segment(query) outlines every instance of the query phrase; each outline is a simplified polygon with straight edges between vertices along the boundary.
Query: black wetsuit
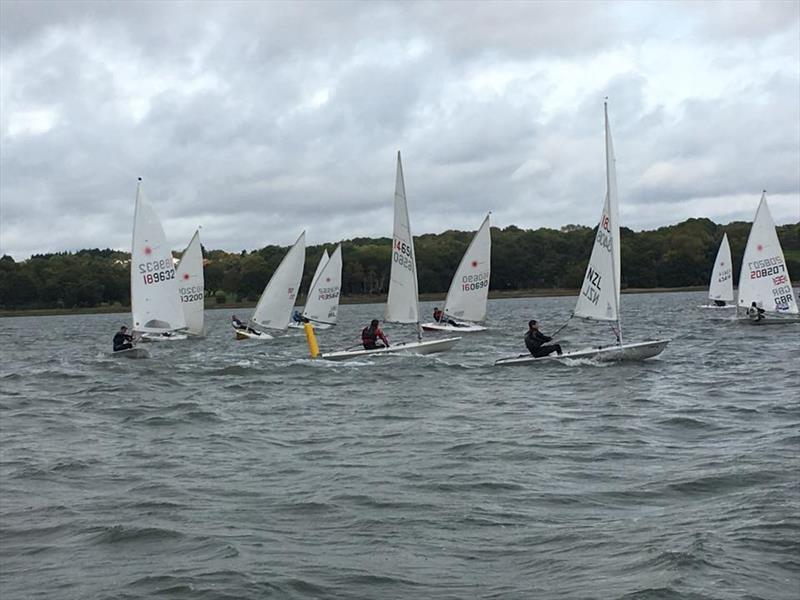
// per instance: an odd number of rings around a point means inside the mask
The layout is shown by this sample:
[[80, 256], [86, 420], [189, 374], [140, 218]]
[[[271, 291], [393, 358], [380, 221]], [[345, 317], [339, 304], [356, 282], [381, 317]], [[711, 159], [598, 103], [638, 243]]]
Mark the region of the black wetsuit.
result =
[[552, 340], [552, 338], [543, 334], [539, 331], [529, 330], [525, 335], [525, 343], [527, 348], [534, 357], [543, 357], [555, 352], [559, 355], [563, 353], [559, 344], [547, 345], [543, 345], [544, 343]]
[[434, 311], [433, 316], [435, 322], [442, 324], [447, 324], [456, 327], [464, 326], [460, 324], [446, 316], [442, 311]]
[[133, 339], [131, 335], [124, 333], [120, 331], [115, 334], [113, 340], [113, 350], [116, 351], [124, 350], [133, 348], [132, 341]]

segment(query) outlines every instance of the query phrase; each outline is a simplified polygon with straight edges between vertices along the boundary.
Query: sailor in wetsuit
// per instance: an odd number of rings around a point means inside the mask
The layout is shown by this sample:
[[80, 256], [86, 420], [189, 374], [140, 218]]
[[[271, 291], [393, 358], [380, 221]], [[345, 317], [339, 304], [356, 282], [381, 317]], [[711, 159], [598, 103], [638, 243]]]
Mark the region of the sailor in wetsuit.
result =
[[293, 313], [292, 318], [293, 322], [298, 323], [302, 323], [304, 322], [304, 318], [301, 313], [297, 310], [296, 309]]
[[534, 357], [543, 357], [548, 355], [555, 351], [558, 355], [562, 355], [562, 350], [559, 344], [543, 345], [543, 344], [552, 340], [552, 338], [543, 334], [538, 328], [538, 322], [532, 319], [529, 323], [529, 329], [524, 338], [526, 347]]
[[[379, 321], [375, 319], [371, 321], [370, 325], [362, 330], [362, 343], [365, 350], [373, 349], [385, 347], [389, 348], [389, 342], [385, 335], [379, 327]], [[378, 338], [382, 341], [384, 345], [378, 345], [377, 342]]]
[[236, 315], [232, 315], [231, 320], [231, 324], [234, 329], [238, 330], [242, 330], [251, 333], [255, 334], [259, 334], [259, 332], [242, 322]]
[[433, 311], [433, 318], [435, 322], [447, 324], [455, 327], [459, 327], [463, 326], [463, 325], [445, 316], [443, 312], [436, 306]]
[[753, 320], [759, 321], [765, 318], [764, 316], [765, 310], [757, 306], [757, 304], [754, 300], [751, 305], [748, 309], [747, 313], [750, 319]]
[[127, 333], [127, 327], [123, 325], [113, 338], [113, 351], [119, 351], [133, 348], [133, 337]]

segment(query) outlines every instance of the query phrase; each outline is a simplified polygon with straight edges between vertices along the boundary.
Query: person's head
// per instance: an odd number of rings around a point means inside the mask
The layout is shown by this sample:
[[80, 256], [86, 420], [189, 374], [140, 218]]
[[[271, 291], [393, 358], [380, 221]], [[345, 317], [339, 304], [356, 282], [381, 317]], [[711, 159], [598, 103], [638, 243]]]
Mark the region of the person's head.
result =
[[372, 328], [376, 328], [379, 326], [379, 322], [377, 319], [373, 319], [370, 324], [370, 325]]
[[439, 311], [439, 307], [437, 306], [438, 307], [434, 307], [434, 311]]
[[124, 325], [120, 327], [120, 332], [125, 333], [127, 331], [127, 327]]
[[751, 305], [753, 307], [757, 307], [756, 301], [753, 301]]
[[231, 320], [233, 321], [237, 321], [239, 320], [237, 316], [236, 315], [232, 315]]
[[538, 329], [538, 321], [533, 319], [529, 321], [529, 329]]

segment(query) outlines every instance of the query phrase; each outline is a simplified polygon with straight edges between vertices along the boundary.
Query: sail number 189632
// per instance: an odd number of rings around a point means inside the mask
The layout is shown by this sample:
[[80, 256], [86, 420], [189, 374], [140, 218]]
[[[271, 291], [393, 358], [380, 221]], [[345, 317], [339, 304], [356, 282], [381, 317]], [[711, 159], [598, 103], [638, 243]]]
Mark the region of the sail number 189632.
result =
[[146, 285], [157, 283], [169, 280], [175, 278], [175, 273], [174, 269], [170, 269], [172, 270], [159, 271], [151, 273], [145, 273], [143, 276], [143, 280]]
[[175, 271], [171, 259], [166, 258], [157, 260], [140, 263], [137, 266], [145, 284], [148, 285], [165, 281], [175, 278]]

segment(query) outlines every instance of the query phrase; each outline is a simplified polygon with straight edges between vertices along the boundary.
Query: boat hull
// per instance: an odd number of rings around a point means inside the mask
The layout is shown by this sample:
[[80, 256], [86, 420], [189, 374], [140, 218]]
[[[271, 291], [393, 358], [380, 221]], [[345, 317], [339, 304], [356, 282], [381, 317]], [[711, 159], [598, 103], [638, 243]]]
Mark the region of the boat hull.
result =
[[736, 304], [729, 304], [724, 306], [710, 305], [700, 305], [699, 308], [704, 309], [723, 310], [736, 308]]
[[795, 324], [800, 323], [800, 316], [796, 315], [792, 315], [790, 316], [768, 316], [761, 319], [755, 319], [747, 317], [739, 318], [738, 322], [748, 325], [761, 326]]
[[429, 354], [446, 351], [452, 348], [462, 338], [458, 337], [456, 338], [447, 338], [439, 340], [429, 340], [418, 342], [397, 343], [387, 348], [378, 348], [370, 350], [363, 349], [357, 350], [349, 350], [322, 354], [318, 357], [325, 360], [340, 361], [379, 355], [402, 353], [415, 354]]
[[422, 329], [426, 331], [452, 332], [455, 333], [465, 333], [478, 332], [487, 330], [487, 327], [480, 325], [469, 323], [465, 323], [459, 326], [454, 326], [449, 324], [433, 322], [421, 324]]
[[165, 342], [182, 341], [188, 339], [188, 335], [182, 333], [178, 333], [167, 336], [160, 334], [146, 333], [141, 336], [141, 341], [146, 343], [155, 342]]
[[530, 355], [521, 355], [514, 357], [500, 359], [495, 362], [495, 366], [515, 366], [526, 365], [557, 361], [583, 359], [605, 362], [640, 361], [659, 355], [666, 347], [670, 340], [657, 340], [632, 344], [625, 344], [621, 346], [611, 346], [565, 353], [561, 355], [552, 355], [536, 358]]
[[[331, 328], [333, 325], [325, 323], [319, 323], [311, 322], [315, 330], [325, 330]], [[291, 322], [288, 326], [291, 329], [304, 329], [304, 323]]]
[[116, 358], [140, 359], [149, 358], [150, 356], [149, 351], [143, 348], [131, 348], [123, 350], [112, 351], [111, 355]]
[[236, 329], [235, 332], [235, 339], [240, 341], [245, 340], [268, 340], [273, 339], [273, 336], [262, 332], [254, 332], [243, 330]]

